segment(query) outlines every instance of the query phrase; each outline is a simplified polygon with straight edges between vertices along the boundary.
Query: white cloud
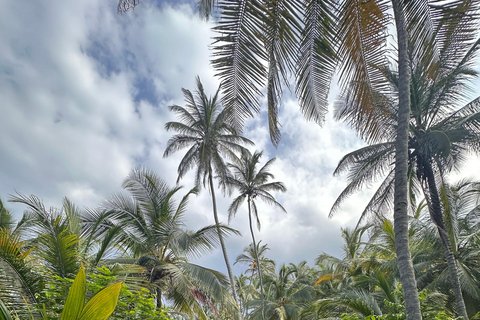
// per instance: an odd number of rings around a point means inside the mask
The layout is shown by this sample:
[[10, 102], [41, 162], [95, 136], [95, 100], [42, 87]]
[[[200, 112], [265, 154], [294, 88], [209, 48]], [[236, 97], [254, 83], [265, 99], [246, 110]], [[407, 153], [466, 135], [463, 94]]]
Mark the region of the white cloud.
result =
[[[58, 2], [54, 4], [8, 0], [0, 3], [0, 95], [2, 99], [2, 121], [0, 128], [0, 196], [4, 199], [16, 191], [26, 194], [37, 194], [48, 205], [59, 206], [63, 197], [68, 196], [79, 206], [94, 206], [111, 193], [120, 191], [122, 181], [133, 167], [144, 165], [154, 170], [173, 186], [176, 180], [176, 168], [183, 154], [179, 152], [167, 159], [163, 159], [163, 151], [172, 133], [164, 131], [164, 123], [175, 118], [166, 109], [169, 104], [183, 104], [182, 87], [195, 90], [195, 76], [199, 74], [208, 94], [213, 94], [219, 85], [210, 66], [211, 25], [201, 21], [188, 4], [163, 4], [160, 8], [147, 1], [129, 14], [117, 16], [114, 2], [88, 0]], [[258, 204], [263, 228], [256, 238], [271, 247], [268, 255], [280, 263], [311, 261], [323, 251], [339, 255], [341, 250], [340, 227], [354, 225], [371, 192], [355, 195], [341, 209], [333, 219], [328, 219], [329, 208], [346, 184], [345, 177], [332, 177], [332, 173], [341, 156], [363, 145], [346, 126], [335, 122], [328, 115], [324, 128], [303, 119], [296, 101], [286, 97], [280, 113], [283, 139], [277, 149], [270, 145], [264, 113], [248, 122], [245, 135], [256, 142], [256, 149], [265, 151], [263, 161], [277, 156], [277, 162], [271, 167], [276, 180], [283, 181], [288, 189], [286, 194], [275, 194], [287, 210], [287, 215], [266, 204]], [[186, 221], [191, 229], [213, 223], [210, 194], [204, 189], [200, 196], [191, 199]], [[240, 230], [244, 236], [230, 238], [227, 244], [231, 262], [250, 242], [246, 208], [241, 208], [231, 225]], [[200, 263], [225, 271], [220, 249], [211, 255], [200, 259]], [[220, 221], [227, 222], [227, 209], [231, 200], [218, 195]], [[193, 186], [193, 172], [181, 181], [184, 193]], [[11, 208], [18, 216], [24, 208], [10, 203]], [[470, 166], [470, 171], [478, 167], [478, 162]], [[244, 266], [235, 266], [238, 273]]]

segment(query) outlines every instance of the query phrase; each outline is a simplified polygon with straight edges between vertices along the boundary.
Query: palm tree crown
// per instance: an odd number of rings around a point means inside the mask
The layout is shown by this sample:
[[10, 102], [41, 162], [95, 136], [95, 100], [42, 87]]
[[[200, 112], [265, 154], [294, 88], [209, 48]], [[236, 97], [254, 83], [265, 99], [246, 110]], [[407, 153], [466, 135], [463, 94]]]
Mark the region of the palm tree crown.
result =
[[[216, 271], [190, 263], [187, 259], [200, 256], [210, 251], [218, 244], [217, 225], [207, 226], [196, 231], [186, 230], [183, 220], [189, 196], [198, 192], [195, 188], [189, 191], [177, 205], [173, 198], [181, 188], [177, 187], [171, 188], [155, 173], [145, 168], [132, 171], [122, 185], [129, 194], [117, 194], [106, 201], [100, 211], [91, 212], [85, 223], [85, 232], [95, 238], [102, 239], [95, 261], [100, 261], [110, 249], [120, 248], [135, 262], [145, 267], [148, 271], [148, 279], [157, 293], [157, 305], [160, 307], [162, 295], [168, 300], [173, 302], [175, 309], [202, 318], [206, 317], [202, 304], [206, 303], [207, 308], [213, 302], [224, 301], [227, 282], [225, 276]], [[221, 227], [220, 231], [225, 237], [232, 232], [231, 228]]]
[[258, 215], [255, 199], [259, 199], [278, 207], [283, 211], [286, 212], [285, 208], [278, 202], [270, 192], [275, 191], [286, 192], [286, 186], [281, 182], [269, 182], [269, 180], [274, 178], [274, 175], [268, 171], [275, 160], [275, 158], [269, 160], [264, 166], [259, 169], [257, 167], [262, 156], [263, 152], [256, 151], [252, 156], [248, 151], [243, 151], [240, 159], [234, 163], [228, 165], [233, 172], [232, 174], [228, 174], [226, 181], [227, 185], [238, 190], [239, 194], [233, 201], [229, 208], [229, 221], [235, 215], [243, 202], [247, 199], [251, 206], [251, 210], [257, 222], [258, 230], [261, 225]]
[[179, 116], [181, 122], [169, 122], [164, 126], [168, 130], [173, 130], [179, 133], [169, 139], [164, 155], [166, 157], [179, 150], [189, 148], [178, 166], [178, 181], [191, 169], [196, 167], [196, 183], [200, 184], [203, 177], [203, 184], [206, 184], [207, 175], [212, 174], [212, 166], [217, 176], [224, 177], [227, 170], [224, 158], [233, 159], [237, 157], [234, 153], [244, 150], [243, 144], [254, 144], [250, 140], [238, 135], [235, 129], [229, 122], [231, 118], [229, 109], [223, 108], [218, 97], [220, 87], [213, 97], [208, 98], [204, 91], [203, 85], [197, 76], [197, 89], [194, 95], [188, 90], [182, 88], [187, 106], [183, 107], [175, 105], [168, 108]]

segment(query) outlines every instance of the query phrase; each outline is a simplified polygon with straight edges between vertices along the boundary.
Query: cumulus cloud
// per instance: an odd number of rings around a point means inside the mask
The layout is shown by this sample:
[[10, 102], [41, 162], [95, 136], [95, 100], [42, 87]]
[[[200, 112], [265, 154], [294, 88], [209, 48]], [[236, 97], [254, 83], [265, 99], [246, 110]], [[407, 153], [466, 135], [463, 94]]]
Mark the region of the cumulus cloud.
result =
[[[183, 154], [179, 152], [163, 160], [163, 151], [172, 133], [164, 131], [164, 124], [175, 118], [166, 107], [173, 104], [183, 104], [182, 87], [195, 90], [195, 76], [199, 74], [207, 92], [213, 95], [219, 84], [209, 63], [212, 37], [211, 25], [198, 19], [190, 1], [153, 3], [146, 1], [133, 12], [120, 16], [116, 15], [116, 3], [111, 1], [65, 1], [52, 4], [8, 0], [0, 3], [0, 94], [2, 106], [2, 121], [0, 128], [0, 195], [4, 200], [15, 191], [40, 196], [47, 206], [60, 206], [62, 197], [66, 196], [81, 206], [94, 207], [110, 194], [120, 191], [121, 182], [134, 167], [145, 166], [154, 170], [173, 186], [176, 180], [176, 168]], [[259, 203], [262, 228], [256, 237], [271, 248], [268, 255], [279, 263], [298, 262], [304, 260], [311, 262], [322, 252], [340, 255], [342, 242], [339, 228], [354, 225], [371, 192], [355, 195], [347, 202], [333, 219], [328, 218], [330, 207], [346, 184], [345, 177], [332, 177], [332, 173], [341, 156], [363, 145], [349, 129], [328, 116], [324, 127], [305, 121], [295, 100], [286, 95], [280, 114], [283, 138], [277, 149], [270, 144], [265, 112], [247, 122], [245, 135], [256, 142], [255, 150], [265, 150], [262, 161], [278, 157], [272, 168], [276, 180], [284, 182], [288, 189], [286, 194], [274, 194], [287, 210], [287, 215], [276, 208]], [[194, 229], [213, 223], [210, 194], [204, 189], [199, 196], [191, 199], [187, 220], [188, 227]], [[246, 207], [242, 208], [230, 224], [242, 232], [243, 237], [231, 237], [227, 243], [231, 262], [250, 242]], [[198, 260], [202, 264], [225, 272], [222, 253], [218, 250]], [[231, 200], [218, 193], [220, 220], [227, 223], [227, 210]], [[185, 192], [193, 186], [193, 172], [180, 182]], [[8, 204], [18, 218], [24, 208], [18, 205]], [[245, 267], [236, 265], [235, 271], [240, 272]], [[332, 96], [339, 91], [334, 86]]]

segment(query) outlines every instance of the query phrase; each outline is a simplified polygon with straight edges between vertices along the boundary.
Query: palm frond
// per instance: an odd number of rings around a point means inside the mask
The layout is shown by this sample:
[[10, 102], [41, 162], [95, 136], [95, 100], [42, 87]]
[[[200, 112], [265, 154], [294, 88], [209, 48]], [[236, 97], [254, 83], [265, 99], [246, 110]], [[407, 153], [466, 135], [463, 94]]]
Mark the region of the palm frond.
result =
[[386, 29], [390, 19], [386, 14], [388, 7], [388, 1], [370, 1], [366, 2], [350, 1], [344, 1], [340, 14], [341, 19], [338, 34], [339, 39], [342, 39], [338, 52], [341, 63], [340, 68], [340, 78], [342, 82], [343, 99], [349, 104], [357, 106], [348, 110], [349, 114], [344, 114], [341, 118], [349, 118], [350, 123], [354, 124], [357, 131], [363, 138], [375, 140], [381, 133], [382, 129], [378, 121], [380, 117], [390, 117], [389, 113], [381, 113], [377, 112], [376, 106], [383, 106], [389, 103], [387, 96], [391, 90], [389, 82], [382, 71], [387, 65], [387, 44], [386, 40], [387, 34]]
[[246, 195], [242, 194], [237, 197], [234, 200], [230, 205], [228, 210], [229, 218], [228, 216], [228, 220], [230, 224], [230, 221], [235, 215], [238, 211], [239, 207], [242, 205], [246, 198]]
[[4, 228], [9, 229], [13, 228], [14, 225], [13, 218], [12, 214], [9, 211], [4, 205], [3, 201], [0, 198], [0, 228]]
[[212, 63], [217, 72], [216, 74], [222, 82], [223, 102], [226, 107], [232, 110], [232, 115], [236, 129], [240, 129], [246, 118], [251, 117], [254, 112], [258, 112], [260, 106], [257, 98], [262, 95], [260, 88], [264, 86], [266, 78], [266, 69], [263, 62], [267, 60], [265, 49], [259, 38], [263, 25], [265, 9], [260, 2], [243, 0], [239, 1], [225, 1], [219, 1], [222, 18], [213, 30], [217, 33], [213, 46], [214, 56]]
[[390, 173], [389, 166], [393, 161], [394, 151], [392, 143], [383, 143], [365, 147], [350, 153], [342, 158], [334, 172], [334, 176], [346, 170], [349, 170], [348, 180], [349, 182], [347, 186], [338, 197], [331, 209], [329, 215], [332, 216], [338, 209], [341, 203], [349, 196], [367, 185], [376, 181], [377, 177]]
[[[16, 273], [15, 277], [18, 275], [27, 290], [33, 294], [38, 293], [41, 289], [41, 279], [39, 275], [34, 273], [32, 264], [33, 262], [31, 254], [32, 249], [26, 250], [24, 247], [25, 242], [20, 240], [20, 235], [10, 233], [8, 229], [0, 228], [0, 258], [12, 268], [14, 269]], [[8, 275], [6, 275], [6, 279], [9, 279]], [[6, 288], [6, 286], [2, 286], [2, 288]]]
[[300, 49], [296, 69], [296, 93], [300, 102], [300, 107], [307, 120], [312, 120], [319, 124], [323, 123], [328, 103], [327, 99], [329, 90], [330, 82], [336, 67], [338, 57], [335, 52], [335, 41], [334, 36], [337, 32], [336, 23], [338, 11], [336, 1], [321, 1], [311, 0], [306, 2], [304, 10], [305, 14], [303, 18], [303, 29], [301, 33]]
[[278, 115], [279, 105], [283, 94], [282, 83], [288, 84], [288, 80], [290, 71], [294, 70], [294, 63], [298, 50], [299, 35], [301, 26], [300, 25], [301, 18], [297, 15], [301, 10], [301, 5], [300, 1], [283, 1], [266, 1], [266, 13], [264, 17], [264, 28], [266, 53], [269, 58], [267, 76], [267, 89], [268, 119], [270, 135], [270, 139], [274, 145], [278, 145], [281, 135], [279, 127]]

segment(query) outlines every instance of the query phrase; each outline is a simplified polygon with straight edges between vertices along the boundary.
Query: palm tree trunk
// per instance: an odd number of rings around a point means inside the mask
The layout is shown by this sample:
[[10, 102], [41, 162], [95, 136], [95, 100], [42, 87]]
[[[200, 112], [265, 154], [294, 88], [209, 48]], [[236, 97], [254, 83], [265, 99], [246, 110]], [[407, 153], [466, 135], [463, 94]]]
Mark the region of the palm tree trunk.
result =
[[[217, 211], [216, 200], [212, 175], [212, 170], [210, 166], [208, 176], [210, 189], [212, 197], [212, 201], [214, 217], [215, 222], [219, 239], [221, 245], [222, 251], [226, 265], [228, 274], [230, 281], [233, 296], [234, 300], [237, 305], [236, 307], [239, 308], [239, 304], [235, 286], [235, 281], [232, 270], [230, 264], [225, 244], [220, 228]], [[243, 317], [239, 309], [240, 320]]]
[[398, 126], [395, 147], [396, 151], [395, 172], [394, 214], [395, 245], [398, 265], [404, 296], [407, 320], [418, 320], [422, 319], [418, 294], [414, 270], [409, 249], [408, 228], [408, 176], [408, 128], [410, 116], [410, 73], [408, 64], [408, 60], [406, 27], [402, 0], [392, 0], [398, 41], [399, 90]]
[[157, 308], [161, 308], [162, 306], [162, 295], [161, 290], [158, 286], [156, 289], [156, 306]]
[[428, 207], [432, 221], [437, 227], [443, 246], [449, 272], [450, 280], [455, 298], [456, 306], [458, 315], [462, 317], [466, 320], [469, 320], [458, 275], [457, 267], [450, 240], [444, 222], [440, 199], [437, 188], [432, 168], [429, 162], [424, 161], [424, 166], [428, 184], [428, 190], [423, 189], [426, 199], [430, 198]]
[[264, 320], [264, 296], [263, 283], [261, 271], [261, 268], [257, 250], [253, 227], [251, 213], [251, 200], [249, 196], [248, 200], [249, 220], [249, 222], [250, 230], [252, 238], [255, 258], [257, 265], [257, 269], [260, 285], [260, 296], [262, 305], [261, 306], [261, 310], [262, 320]]

